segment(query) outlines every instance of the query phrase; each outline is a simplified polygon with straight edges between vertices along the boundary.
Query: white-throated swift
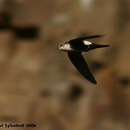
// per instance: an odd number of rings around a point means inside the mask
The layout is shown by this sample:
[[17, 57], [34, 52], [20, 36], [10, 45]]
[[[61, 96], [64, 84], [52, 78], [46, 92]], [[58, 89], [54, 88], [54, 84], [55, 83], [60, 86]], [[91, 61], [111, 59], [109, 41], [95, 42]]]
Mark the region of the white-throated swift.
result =
[[92, 35], [94, 36], [82, 37], [74, 39], [73, 39], [62, 44], [59, 44], [59, 50], [63, 51], [67, 51], [68, 52], [68, 56], [72, 63], [77, 69], [86, 79], [95, 84], [96, 84], [96, 81], [94, 77], [90, 71], [88, 67], [87, 63], [83, 57], [81, 53], [83, 52], [87, 52], [94, 49], [98, 48], [109, 47], [109, 45], [102, 45], [98, 44], [88, 41], [88, 39], [97, 38], [99, 38], [103, 35]]

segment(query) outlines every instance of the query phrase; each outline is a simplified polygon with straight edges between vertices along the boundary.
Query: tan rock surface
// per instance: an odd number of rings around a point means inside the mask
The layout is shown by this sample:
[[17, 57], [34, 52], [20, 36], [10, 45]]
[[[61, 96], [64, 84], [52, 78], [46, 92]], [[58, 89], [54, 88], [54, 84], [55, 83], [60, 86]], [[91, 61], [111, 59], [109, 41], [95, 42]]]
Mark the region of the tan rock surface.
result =
[[[130, 85], [130, 62], [129, 58], [130, 46], [130, 39], [129, 35], [130, 27], [130, 19], [128, 14], [130, 13], [130, 7], [128, 6], [129, 0], [121, 0], [117, 1], [109, 0], [85, 0], [71, 1], [61, 0], [51, 1], [43, 0], [45, 1], [39, 0], [38, 1], [32, 0], [12, 0], [13, 2], [8, 5], [10, 13], [12, 16], [12, 20], [11, 25], [16, 26], [24, 26], [35, 25], [40, 27], [39, 33], [39, 37], [35, 39], [25, 39], [17, 38], [14, 33], [12, 28], [4, 30], [0, 29], [0, 40], [1, 38], [0, 47], [0, 125], [5, 122], [10, 123], [34, 123], [38, 126], [34, 129], [41, 130], [125, 130], [130, 130], [130, 110], [129, 112], [130, 93], [129, 89]], [[91, 84], [80, 75], [70, 62], [67, 56], [64, 52], [61, 52], [56, 48], [59, 43], [72, 38], [83, 35], [91, 35], [94, 34], [104, 34], [104, 38], [94, 40], [99, 43], [107, 43], [111, 45], [111, 48], [96, 50], [84, 55], [89, 65], [97, 80], [98, 84], [96, 85]], [[16, 129], [22, 129], [24, 128], [13, 128]], [[0, 129], [4, 130], [5, 128]]]

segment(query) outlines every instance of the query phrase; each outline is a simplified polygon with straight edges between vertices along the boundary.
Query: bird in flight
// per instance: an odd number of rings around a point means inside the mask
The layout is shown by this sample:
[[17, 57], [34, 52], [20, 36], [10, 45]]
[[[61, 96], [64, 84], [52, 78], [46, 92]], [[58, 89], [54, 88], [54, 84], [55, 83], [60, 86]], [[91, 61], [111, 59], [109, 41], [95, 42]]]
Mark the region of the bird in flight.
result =
[[103, 36], [101, 35], [92, 35], [94, 36], [82, 37], [81, 37], [74, 39], [71, 40], [61, 44], [59, 44], [59, 50], [64, 51], [66, 51], [68, 54], [68, 56], [72, 63], [83, 76], [89, 81], [95, 84], [96, 84], [96, 81], [94, 77], [90, 71], [88, 67], [87, 63], [83, 57], [81, 53], [83, 52], [87, 52], [94, 49], [98, 48], [109, 47], [109, 45], [102, 45], [98, 44], [88, 41], [88, 39], [99, 38]]

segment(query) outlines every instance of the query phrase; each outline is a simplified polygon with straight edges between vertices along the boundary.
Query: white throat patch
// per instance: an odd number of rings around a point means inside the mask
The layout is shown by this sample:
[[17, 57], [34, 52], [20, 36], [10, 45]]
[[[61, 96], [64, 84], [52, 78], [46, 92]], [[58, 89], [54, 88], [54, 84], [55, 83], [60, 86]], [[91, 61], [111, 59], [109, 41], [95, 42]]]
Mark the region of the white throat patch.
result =
[[83, 41], [84, 45], [91, 45], [92, 43], [88, 41], [85, 40]]
[[71, 49], [70, 44], [65, 44], [64, 47], [65, 49], [70, 50]]
[[72, 51], [73, 50], [70, 45], [69, 43], [65, 43], [67, 44], [64, 44], [58, 48], [61, 50], [64, 51]]

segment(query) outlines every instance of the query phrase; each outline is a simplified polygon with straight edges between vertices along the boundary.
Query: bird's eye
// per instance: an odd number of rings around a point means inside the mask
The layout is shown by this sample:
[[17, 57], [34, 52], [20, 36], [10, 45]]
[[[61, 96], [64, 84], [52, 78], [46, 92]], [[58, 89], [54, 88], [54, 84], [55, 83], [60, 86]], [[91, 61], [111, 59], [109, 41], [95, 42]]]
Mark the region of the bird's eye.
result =
[[63, 43], [66, 44], [67, 44], [67, 42]]
[[63, 43], [59, 44], [59, 47], [62, 47], [63, 45]]

